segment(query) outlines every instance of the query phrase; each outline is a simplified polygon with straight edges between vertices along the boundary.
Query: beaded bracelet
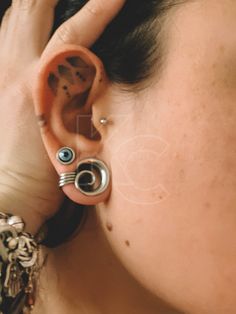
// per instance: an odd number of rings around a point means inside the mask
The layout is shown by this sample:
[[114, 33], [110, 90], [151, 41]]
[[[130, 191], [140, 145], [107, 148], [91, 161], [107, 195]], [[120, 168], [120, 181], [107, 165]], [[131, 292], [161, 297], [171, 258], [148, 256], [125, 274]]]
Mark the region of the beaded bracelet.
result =
[[24, 232], [25, 224], [22, 218], [17, 216], [0, 212], [0, 314], [23, 313], [30, 313], [33, 308], [35, 302], [36, 284], [38, 277], [40, 268], [39, 265], [39, 242], [31, 234]]

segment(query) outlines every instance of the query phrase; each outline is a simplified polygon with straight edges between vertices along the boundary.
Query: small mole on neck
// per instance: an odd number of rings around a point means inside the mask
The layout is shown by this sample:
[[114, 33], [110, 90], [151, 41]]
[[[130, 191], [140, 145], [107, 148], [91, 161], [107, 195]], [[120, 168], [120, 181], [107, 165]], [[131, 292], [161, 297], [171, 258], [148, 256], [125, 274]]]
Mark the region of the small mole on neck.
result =
[[113, 225], [109, 222], [107, 222], [106, 224], [106, 228], [109, 229], [107, 230], [111, 232], [113, 229]]
[[130, 246], [130, 242], [127, 240], [126, 239], [125, 244], [129, 247]]

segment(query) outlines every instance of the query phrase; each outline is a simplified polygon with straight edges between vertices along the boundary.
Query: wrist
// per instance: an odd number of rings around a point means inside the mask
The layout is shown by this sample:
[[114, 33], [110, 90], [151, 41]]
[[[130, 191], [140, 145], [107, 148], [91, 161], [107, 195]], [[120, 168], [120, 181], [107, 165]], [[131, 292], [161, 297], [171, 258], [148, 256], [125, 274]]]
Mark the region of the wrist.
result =
[[46, 221], [56, 213], [64, 197], [63, 193], [61, 192], [56, 183], [49, 181], [54, 179], [53, 174], [49, 173], [49, 180], [46, 176], [39, 179], [35, 177], [34, 173], [26, 175], [18, 170], [5, 170], [9, 168], [4, 165], [4, 170], [0, 169], [0, 211], [20, 216], [25, 222], [26, 227], [25, 231], [35, 235]]
[[30, 197], [24, 196], [20, 193], [17, 191], [0, 191], [0, 212], [7, 213], [11, 214], [15, 216], [19, 216], [24, 220], [25, 224], [25, 231], [28, 232], [34, 236], [39, 230], [45, 221], [45, 219], [36, 212], [35, 208], [33, 208], [34, 205], [37, 206], [37, 204], [30, 200]]
[[0, 309], [1, 313], [6, 311], [10, 313], [15, 312], [16, 306], [16, 299], [21, 294], [21, 299], [25, 302], [23, 311], [25, 310], [32, 309], [35, 302], [36, 285], [36, 281], [38, 281], [39, 270], [40, 266], [39, 261], [39, 254], [40, 250], [39, 243], [34, 236], [25, 230], [25, 221], [20, 217], [9, 214], [5, 214], [1, 212], [0, 215], [0, 234], [1, 238], [0, 241], [1, 279], [0, 277], [1, 292]]
[[37, 195], [37, 187], [31, 182], [29, 183], [27, 179], [23, 177], [19, 177], [16, 173], [10, 175], [0, 171], [0, 211], [4, 213], [8, 213], [16, 216], [20, 216], [24, 220], [25, 224], [25, 231], [31, 233], [29, 234], [35, 235], [46, 220], [46, 217], [42, 216], [44, 206], [46, 206], [44, 200]]

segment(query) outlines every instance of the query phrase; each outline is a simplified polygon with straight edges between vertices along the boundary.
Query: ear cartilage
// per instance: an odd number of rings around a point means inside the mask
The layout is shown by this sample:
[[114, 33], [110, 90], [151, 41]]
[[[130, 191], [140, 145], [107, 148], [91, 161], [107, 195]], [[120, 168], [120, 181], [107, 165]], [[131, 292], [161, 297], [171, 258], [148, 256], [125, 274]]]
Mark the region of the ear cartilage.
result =
[[63, 147], [58, 151], [56, 156], [58, 161], [62, 164], [65, 165], [67, 165], [72, 164], [75, 159], [75, 154], [74, 150], [68, 147]]
[[37, 118], [39, 127], [43, 127], [47, 125], [47, 122], [44, 114], [40, 114], [42, 115], [38, 115]]
[[72, 72], [73, 71], [69, 70], [71, 69], [63, 65], [59, 65], [58, 67], [58, 71], [61, 77], [67, 81], [71, 84], [74, 84], [74, 80]]
[[81, 81], [85, 82], [86, 80], [86, 79], [78, 70], [76, 73], [76, 76], [80, 78], [81, 80]]
[[59, 79], [54, 73], [50, 73], [48, 79], [48, 84], [54, 95], [55, 96], [57, 96], [58, 89], [59, 83]]
[[89, 68], [89, 67], [80, 57], [76, 57], [77, 56], [73, 57], [70, 57], [66, 58], [66, 60], [72, 67], [79, 68]]

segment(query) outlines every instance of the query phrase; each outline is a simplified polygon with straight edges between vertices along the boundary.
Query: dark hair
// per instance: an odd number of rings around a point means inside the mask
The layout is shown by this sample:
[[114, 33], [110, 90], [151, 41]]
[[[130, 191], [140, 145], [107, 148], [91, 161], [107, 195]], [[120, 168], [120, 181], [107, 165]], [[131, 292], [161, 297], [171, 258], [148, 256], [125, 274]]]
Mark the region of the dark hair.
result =
[[[138, 85], [139, 86], [154, 74], [154, 69], [160, 66], [163, 55], [163, 47], [162, 42], [159, 38], [163, 28], [161, 21], [165, 13], [181, 0], [128, 0], [120, 13], [111, 23], [107, 28], [104, 33], [94, 45], [91, 49], [103, 62], [108, 76], [111, 81], [115, 83], [119, 83], [129, 85]], [[62, 0], [59, 4], [56, 10], [56, 16], [54, 30], [62, 23], [83, 7], [89, 0]]]

